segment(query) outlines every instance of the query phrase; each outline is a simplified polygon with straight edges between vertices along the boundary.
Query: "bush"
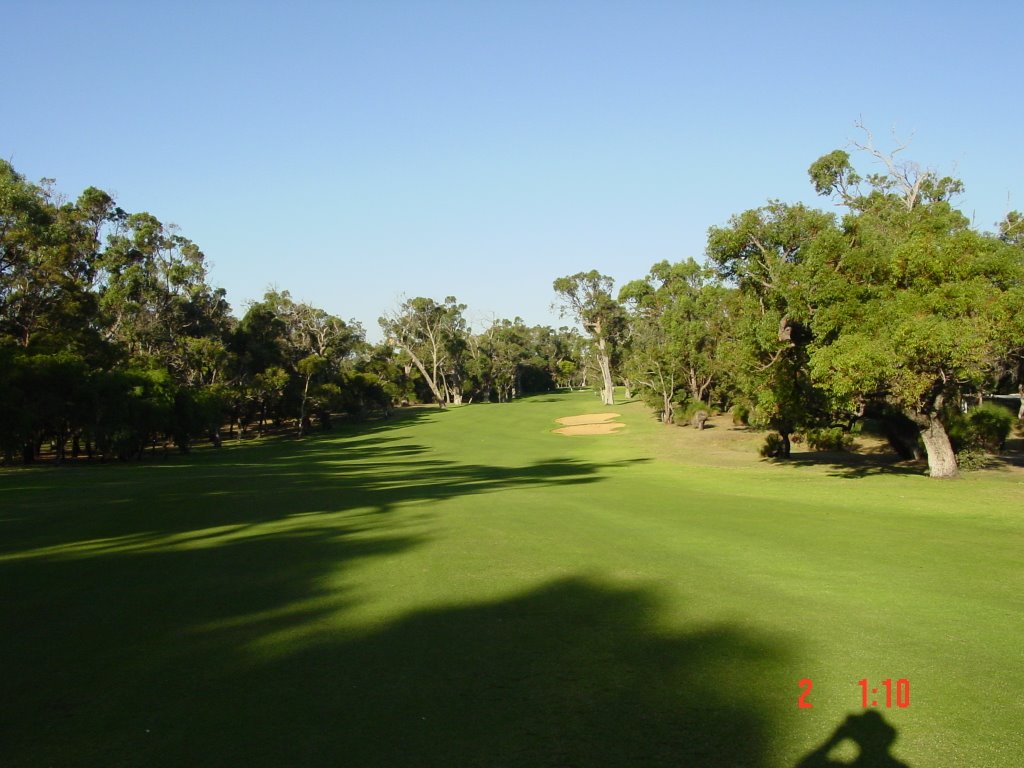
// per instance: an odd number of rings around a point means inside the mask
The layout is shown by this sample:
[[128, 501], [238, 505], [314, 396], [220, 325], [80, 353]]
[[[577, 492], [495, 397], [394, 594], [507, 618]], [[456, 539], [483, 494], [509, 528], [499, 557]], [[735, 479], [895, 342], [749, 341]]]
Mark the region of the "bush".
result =
[[732, 409], [732, 420], [734, 425], [741, 426], [745, 426], [749, 425], [750, 413], [750, 409], [748, 406], [741, 404], [735, 404]]
[[710, 407], [706, 404], [700, 401], [691, 399], [678, 404], [675, 413], [675, 422], [681, 426], [695, 426], [694, 418], [699, 413], [703, 412], [705, 415], [705, 420], [711, 413]]
[[957, 453], [956, 456], [958, 467], [961, 471], [968, 472], [980, 470], [988, 468], [992, 465], [994, 460], [985, 452], [972, 449], [967, 449]]
[[781, 456], [783, 451], [783, 442], [779, 434], [773, 432], [767, 435], [763, 444], [759, 451], [761, 456], [767, 458], [773, 458]]
[[1012, 430], [1015, 419], [1007, 409], [994, 403], [985, 403], [963, 414], [958, 413], [950, 417], [948, 433], [954, 448], [957, 452], [981, 452], [996, 453], [1001, 450]]
[[838, 427], [810, 429], [806, 434], [806, 439], [811, 450], [818, 451], [849, 451], [853, 446], [853, 437]]
[[1008, 437], [1012, 431], [1015, 420], [1012, 414], [1005, 408], [994, 403], [985, 403], [970, 411], [967, 416], [975, 436], [975, 441], [985, 449], [993, 453], [1002, 450]]

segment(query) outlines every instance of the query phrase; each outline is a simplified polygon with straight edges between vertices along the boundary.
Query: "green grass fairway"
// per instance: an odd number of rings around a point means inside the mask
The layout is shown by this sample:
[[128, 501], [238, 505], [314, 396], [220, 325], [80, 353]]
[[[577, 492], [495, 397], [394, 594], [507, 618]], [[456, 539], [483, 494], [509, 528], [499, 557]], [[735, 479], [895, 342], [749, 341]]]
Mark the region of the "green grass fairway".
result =
[[[814, 455], [784, 466], [757, 459], [758, 437], [717, 419], [707, 431], [662, 427], [638, 402], [603, 409], [592, 393], [539, 396], [510, 404], [404, 411], [393, 420], [303, 440], [270, 440], [139, 465], [57, 467], [0, 471], [0, 766], [254, 766], [650, 768], [791, 768], [861, 707], [861, 678], [880, 689], [876, 711], [897, 733], [890, 754], [915, 768], [1019, 768], [1024, 762], [1024, 469], [991, 470], [948, 483], [871, 463], [835, 464]], [[611, 436], [552, 435], [557, 417], [603, 410], [619, 413], [626, 426]], [[884, 707], [885, 679], [910, 681], [910, 707]], [[810, 709], [797, 708], [803, 678], [811, 679]], [[847, 741], [832, 756], [849, 762], [857, 752]]]

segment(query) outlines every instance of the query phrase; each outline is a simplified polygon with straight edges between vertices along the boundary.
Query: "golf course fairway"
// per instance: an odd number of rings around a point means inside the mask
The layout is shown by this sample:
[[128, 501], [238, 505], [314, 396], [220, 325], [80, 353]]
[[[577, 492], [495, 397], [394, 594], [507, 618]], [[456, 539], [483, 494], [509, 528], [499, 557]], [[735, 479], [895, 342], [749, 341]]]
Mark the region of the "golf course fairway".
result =
[[[662, 426], [640, 402], [603, 407], [591, 392], [541, 395], [508, 404], [404, 409], [391, 418], [299, 439], [271, 438], [129, 464], [0, 469], [0, 702], [0, 766], [433, 766], [791, 768], [812, 755], [852, 714], [879, 766], [1018, 768], [1024, 759], [1024, 469], [973, 472], [956, 481], [931, 481], [918, 468], [796, 454], [792, 463], [765, 462], [756, 455], [762, 436], [716, 416], [705, 431]], [[624, 426], [599, 434], [558, 434], [559, 420], [606, 411]], [[832, 765], [853, 760], [859, 748], [848, 738], [831, 751]]]

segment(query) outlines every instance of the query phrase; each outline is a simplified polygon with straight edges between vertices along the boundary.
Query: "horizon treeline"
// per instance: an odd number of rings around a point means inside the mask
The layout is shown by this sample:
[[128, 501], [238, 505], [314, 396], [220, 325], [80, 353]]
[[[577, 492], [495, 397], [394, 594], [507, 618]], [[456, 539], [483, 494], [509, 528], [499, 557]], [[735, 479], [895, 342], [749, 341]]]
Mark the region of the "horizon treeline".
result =
[[1024, 216], [1011, 212], [992, 233], [977, 231], [952, 203], [963, 185], [873, 148], [870, 141], [860, 148], [886, 171], [861, 177], [842, 149], [820, 158], [808, 169], [811, 183], [842, 215], [775, 200], [710, 228], [705, 261], [660, 262], [616, 292], [611, 279], [595, 270], [554, 279], [553, 290], [584, 333], [503, 319], [474, 332], [458, 299], [414, 297], [379, 319], [385, 341], [369, 345], [363, 327], [273, 289], [235, 318], [223, 290], [209, 285], [204, 255], [196, 244], [149, 213], [127, 213], [106, 193], [90, 186], [74, 202], [60, 196], [50, 179], [33, 184], [0, 160], [0, 458], [30, 463], [41, 455], [130, 459], [172, 444], [185, 453], [198, 440], [220, 441], [290, 425], [301, 435], [337, 420], [384, 416], [401, 403], [506, 402], [527, 393], [592, 385], [610, 405], [617, 385], [644, 398], [667, 424], [686, 422], [702, 411], [732, 409], [735, 420], [769, 430], [764, 455], [787, 457], [794, 438], [825, 448], [841, 449], [856, 426], [871, 419], [905, 458], [926, 458], [932, 476], [954, 476], [960, 459], [977, 450], [998, 450], [1013, 415], [994, 407], [963, 409], [991, 394], [1022, 391], [1024, 351]]
[[109, 194], [90, 186], [73, 201], [59, 195], [52, 180], [30, 183], [7, 162], [0, 161], [0, 459], [6, 464], [33, 461], [48, 449], [60, 460], [70, 457], [131, 459], [172, 444], [185, 453], [197, 439], [220, 445], [225, 431], [238, 438], [291, 424], [302, 434], [314, 427], [329, 428], [333, 418], [361, 419], [404, 402], [430, 402], [443, 387], [440, 402], [507, 400], [525, 392], [572, 385], [579, 373], [583, 339], [569, 328], [528, 327], [519, 319], [498, 321], [481, 333], [471, 333], [454, 298], [439, 304], [427, 299], [411, 299], [391, 324], [393, 343], [368, 344], [362, 326], [295, 299], [285, 290], [271, 290], [235, 318], [223, 290], [210, 285], [204, 255], [195, 242], [149, 213], [124, 212]]

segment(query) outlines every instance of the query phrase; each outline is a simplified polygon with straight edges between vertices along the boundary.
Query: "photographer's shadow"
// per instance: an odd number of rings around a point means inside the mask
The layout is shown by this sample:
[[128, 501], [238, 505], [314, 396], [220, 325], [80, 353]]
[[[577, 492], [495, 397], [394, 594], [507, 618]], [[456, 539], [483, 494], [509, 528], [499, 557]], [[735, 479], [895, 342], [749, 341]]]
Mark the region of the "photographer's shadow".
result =
[[[828, 739], [798, 762], [795, 768], [839, 768], [844, 766], [848, 768], [911, 768], [890, 754], [890, 749], [896, 738], [897, 732], [879, 713], [869, 710], [860, 715], [849, 715]], [[829, 754], [846, 740], [852, 741], [859, 750], [858, 756], [851, 762], [832, 759]]]

